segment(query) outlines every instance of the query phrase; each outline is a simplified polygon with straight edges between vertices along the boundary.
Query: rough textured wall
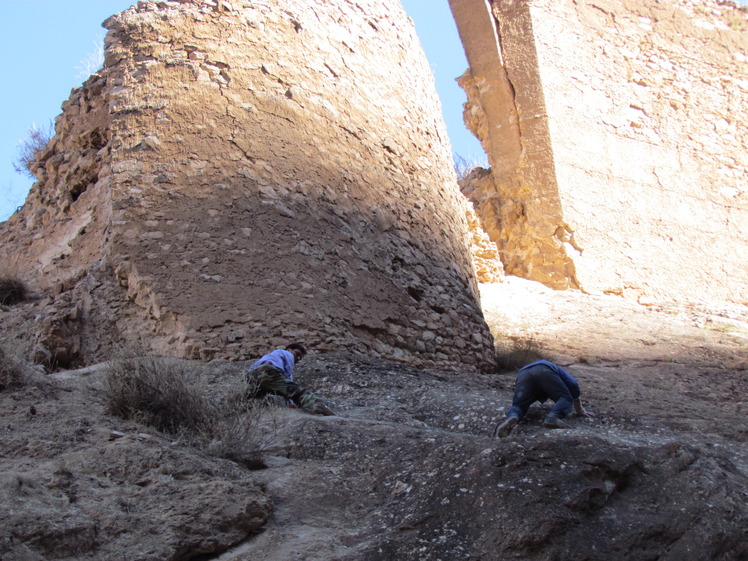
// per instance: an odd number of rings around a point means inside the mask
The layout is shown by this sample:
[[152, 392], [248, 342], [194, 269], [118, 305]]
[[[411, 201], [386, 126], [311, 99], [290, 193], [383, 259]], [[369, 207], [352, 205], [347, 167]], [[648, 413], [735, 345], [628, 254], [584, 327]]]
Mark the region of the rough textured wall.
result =
[[[471, 256], [477, 280], [480, 283], [489, 283], [502, 282], [504, 279], [504, 271], [500, 256], [495, 242], [493, 242], [483, 227], [482, 223], [475, 211], [472, 203], [469, 203], [466, 215], [469, 228]], [[462, 187], [462, 180], [458, 184]]]
[[477, 189], [467, 187], [473, 194], [472, 200], [485, 228], [499, 247], [504, 267], [508, 273], [541, 281], [555, 288], [578, 288], [574, 264], [563, 246], [570, 232], [563, 219], [563, 212], [555, 179], [553, 159], [545, 113], [542, 83], [532, 40], [533, 34], [526, 4], [519, 2], [501, 4], [517, 25], [516, 34], [521, 40], [515, 42], [508, 53], [489, 3], [466, 0], [451, 0], [451, 4], [470, 67], [458, 81], [468, 95], [464, 121], [480, 140], [492, 166], [493, 181], [480, 180], [481, 185], [497, 184], [499, 188], [492, 188], [489, 195], [477, 196]]
[[[143, 3], [107, 20], [105, 71], [74, 94], [57, 124], [99, 131], [85, 159], [80, 156], [79, 133], [59, 134], [38, 165], [42, 174], [23, 210], [2, 226], [3, 243], [25, 241], [17, 261], [20, 270], [38, 268], [42, 289], [56, 283], [60, 294], [76, 290], [90, 300], [78, 321], [85, 354], [97, 346], [84, 333], [92, 323], [110, 323], [113, 334], [123, 338], [141, 334], [161, 353], [195, 357], [251, 358], [288, 340], [301, 340], [316, 350], [346, 349], [418, 364], [449, 368], [490, 368], [493, 354], [492, 339], [483, 320], [469, 249], [466, 203], [457, 189], [448, 142], [429, 68], [409, 20], [396, 1], [370, 0], [354, 3], [299, 0], [219, 3], [184, 1]], [[79, 168], [75, 189], [65, 175], [64, 166]]]
[[[494, 171], [496, 194], [502, 209], [499, 245], [523, 246], [529, 256], [541, 238], [555, 247], [546, 263], [558, 274], [512, 262], [519, 250], [503, 256], [506, 270], [560, 287], [559, 274], [586, 290], [616, 293], [648, 300], [678, 300], [711, 305], [717, 302], [748, 303], [748, 134], [745, 127], [748, 102], [748, 26], [746, 12], [729, 3], [671, 0], [667, 2], [625, 1], [522, 0], [492, 3], [496, 35], [491, 39], [496, 43], [493, 72], [503, 72], [511, 87], [501, 102], [511, 108], [502, 117], [516, 126], [516, 132], [491, 119], [492, 91], [481, 91], [481, 75], [474, 67], [463, 79], [470, 98], [465, 117], [484, 143], [494, 170], [511, 167], [509, 179]], [[466, 2], [452, 0], [453, 11], [465, 41]], [[514, 134], [519, 146], [513, 153], [496, 147]], [[530, 225], [530, 236], [516, 227], [517, 222]], [[517, 183], [525, 187], [518, 197]], [[478, 68], [488, 63], [478, 58]]]

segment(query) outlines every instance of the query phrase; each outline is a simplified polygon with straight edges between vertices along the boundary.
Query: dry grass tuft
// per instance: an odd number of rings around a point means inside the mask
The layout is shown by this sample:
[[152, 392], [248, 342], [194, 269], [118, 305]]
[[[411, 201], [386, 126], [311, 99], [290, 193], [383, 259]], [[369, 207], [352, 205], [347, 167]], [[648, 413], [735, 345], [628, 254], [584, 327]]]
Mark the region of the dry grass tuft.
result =
[[484, 154], [480, 157], [470, 156], [466, 158], [460, 155], [456, 155], [453, 157], [454, 165], [454, 169], [458, 179], [458, 181], [464, 179], [476, 168], [482, 168], [487, 169], [489, 166], [486, 155]]
[[216, 415], [210, 431], [211, 439], [206, 448], [210, 454], [238, 462], [251, 469], [259, 469], [264, 467], [263, 454], [278, 438], [282, 430], [280, 409], [273, 401], [247, 398], [246, 388], [240, 388], [225, 400], [214, 405]]
[[125, 351], [122, 356], [111, 362], [106, 371], [107, 411], [116, 416], [150, 425], [163, 432], [179, 436], [187, 442], [216, 456], [239, 462], [251, 469], [264, 468], [262, 456], [265, 449], [279, 436], [280, 424], [273, 410], [246, 398], [245, 388], [239, 387], [227, 397], [210, 399], [201, 378], [200, 368], [191, 363], [174, 359], [147, 356], [136, 351]]
[[509, 372], [518, 370], [528, 364], [545, 358], [538, 346], [531, 337], [530, 339], [510, 339], [501, 341], [496, 343], [497, 369], [500, 372]]
[[29, 381], [26, 368], [17, 358], [0, 346], [0, 391], [15, 389], [25, 386]]
[[107, 367], [106, 378], [108, 401], [107, 409], [109, 413], [124, 419], [130, 419], [147, 424], [169, 434], [177, 434], [183, 431], [198, 433], [204, 430], [209, 423], [208, 402], [195, 388], [196, 373], [187, 363], [150, 356], [138, 356], [137, 352], [124, 355], [114, 361]]
[[5, 305], [12, 305], [26, 300], [28, 293], [26, 285], [18, 278], [10, 276], [0, 277], [0, 304]]

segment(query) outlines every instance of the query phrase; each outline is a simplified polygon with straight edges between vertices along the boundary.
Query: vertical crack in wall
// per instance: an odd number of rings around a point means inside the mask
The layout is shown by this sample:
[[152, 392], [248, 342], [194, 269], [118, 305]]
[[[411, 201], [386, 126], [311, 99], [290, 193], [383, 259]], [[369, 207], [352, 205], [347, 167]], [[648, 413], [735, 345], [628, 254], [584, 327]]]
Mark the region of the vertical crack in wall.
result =
[[[491, 239], [497, 243], [506, 272], [539, 281], [555, 288], [578, 288], [574, 264], [566, 253], [566, 244], [572, 234], [563, 220], [542, 88], [535, 49], [530, 8], [527, 2], [502, 3], [485, 1], [450, 0], [450, 6], [456, 22], [470, 68], [458, 81], [465, 90], [469, 100], [465, 108], [465, 123], [482, 143], [491, 164], [495, 187], [494, 198], [498, 198], [499, 224], [485, 229], [496, 233]], [[482, 221], [486, 219], [475, 206]], [[560, 238], [556, 232], [565, 232]]]
[[467, 117], [468, 125], [478, 138], [487, 154], [495, 176], [499, 181], [508, 182], [517, 175], [517, 169], [521, 162], [522, 148], [518, 114], [515, 102], [515, 90], [509, 79], [504, 64], [496, 20], [491, 13], [489, 5], [485, 2], [471, 2], [459, 0], [451, 0], [450, 3], [470, 67], [468, 71], [460, 80], [460, 85], [466, 90], [469, 100], [465, 111], [475, 113], [474, 118]]

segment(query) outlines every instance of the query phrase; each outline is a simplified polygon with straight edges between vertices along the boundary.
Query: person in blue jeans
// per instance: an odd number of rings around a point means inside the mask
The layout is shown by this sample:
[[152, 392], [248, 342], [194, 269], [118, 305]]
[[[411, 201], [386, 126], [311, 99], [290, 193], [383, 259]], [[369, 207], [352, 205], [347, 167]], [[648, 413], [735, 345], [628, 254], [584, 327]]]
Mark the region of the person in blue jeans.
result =
[[261, 397], [268, 394], [283, 396], [290, 405], [301, 408], [310, 412], [325, 415], [334, 415], [333, 411], [319, 398], [312, 392], [296, 383], [293, 379], [294, 366], [306, 356], [307, 350], [301, 344], [291, 343], [283, 349], [277, 349], [263, 356], [249, 367], [245, 377], [249, 386], [248, 397]]
[[582, 405], [580, 397], [580, 386], [573, 376], [556, 364], [543, 360], [539, 360], [523, 367], [517, 372], [512, 407], [508, 410], [505, 420], [497, 425], [494, 430], [494, 436], [504, 437], [508, 436], [527, 412], [531, 404], [537, 401], [542, 403], [548, 399], [554, 400], [555, 404], [544, 420], [543, 426], [547, 428], [571, 428], [563, 419], [574, 409], [577, 415], [584, 417], [594, 417], [592, 413], [587, 412]]

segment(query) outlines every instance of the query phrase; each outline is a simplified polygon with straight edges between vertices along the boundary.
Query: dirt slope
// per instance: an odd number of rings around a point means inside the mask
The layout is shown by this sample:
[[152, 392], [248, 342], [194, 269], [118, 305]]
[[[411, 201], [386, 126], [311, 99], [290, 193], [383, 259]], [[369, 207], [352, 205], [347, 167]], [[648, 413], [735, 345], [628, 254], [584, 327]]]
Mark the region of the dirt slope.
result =
[[[321, 417], [286, 408], [267, 407], [268, 422], [280, 419], [281, 425], [265, 455], [265, 469], [253, 470], [193, 449], [148, 427], [105, 415], [100, 369], [54, 373], [24, 387], [0, 391], [3, 423], [0, 492], [0, 557], [4, 560], [76, 559], [218, 559], [222, 561], [350, 560], [579, 559], [739, 560], [748, 557], [748, 486], [746, 328], [744, 317], [677, 314], [636, 305], [618, 298], [552, 291], [510, 277], [506, 283], [483, 286], [483, 307], [499, 341], [531, 337], [547, 357], [565, 365], [580, 380], [586, 404], [599, 415], [593, 420], [572, 419], [573, 431], [550, 431], [540, 426], [545, 406], [535, 406], [509, 439], [491, 439], [492, 428], [511, 400], [513, 374], [477, 375], [428, 371], [347, 354], [312, 354], [300, 365], [297, 378], [331, 400], [339, 416]], [[221, 395], [236, 386], [247, 363], [214, 362], [199, 365], [210, 394]], [[2, 311], [5, 327], [20, 309]]]

